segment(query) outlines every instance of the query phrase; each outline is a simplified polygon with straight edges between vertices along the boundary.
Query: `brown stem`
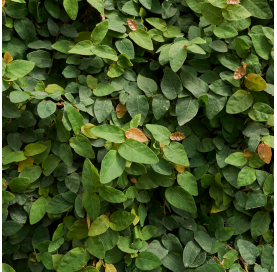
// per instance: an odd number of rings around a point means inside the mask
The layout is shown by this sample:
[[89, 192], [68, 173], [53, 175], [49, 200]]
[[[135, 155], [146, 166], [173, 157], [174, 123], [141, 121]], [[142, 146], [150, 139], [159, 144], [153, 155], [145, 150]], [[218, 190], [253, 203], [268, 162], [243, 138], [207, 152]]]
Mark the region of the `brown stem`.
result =
[[245, 261], [244, 260], [241, 256], [238, 256], [239, 260], [243, 263], [245, 271], [248, 272], [249, 272]]

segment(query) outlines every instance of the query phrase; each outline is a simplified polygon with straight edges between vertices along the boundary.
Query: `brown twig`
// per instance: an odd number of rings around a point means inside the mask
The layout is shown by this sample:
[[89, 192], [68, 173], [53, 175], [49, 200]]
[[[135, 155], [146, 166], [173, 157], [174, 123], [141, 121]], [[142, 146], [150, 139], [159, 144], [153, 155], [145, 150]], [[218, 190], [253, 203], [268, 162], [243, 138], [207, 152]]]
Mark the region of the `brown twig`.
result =
[[247, 266], [246, 262], [244, 260], [241, 256], [238, 256], [239, 260], [243, 263], [245, 271], [248, 272], [249, 272]]

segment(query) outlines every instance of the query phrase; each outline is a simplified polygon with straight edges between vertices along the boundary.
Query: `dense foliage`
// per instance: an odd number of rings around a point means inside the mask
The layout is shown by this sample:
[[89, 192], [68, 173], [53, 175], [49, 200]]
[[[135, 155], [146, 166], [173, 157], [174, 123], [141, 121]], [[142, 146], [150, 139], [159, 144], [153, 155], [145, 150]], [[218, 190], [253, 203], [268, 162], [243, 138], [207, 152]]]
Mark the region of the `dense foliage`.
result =
[[2, 196], [3, 272], [45, 272], [49, 271], [68, 272], [82, 271], [131, 272], [149, 271], [156, 272], [208, 272], [273, 271], [273, 120], [273, 1], [261, 0], [126, 0], [44, 0], [3, 0], [3, 57], [2, 61], [3, 121], [3, 169]]

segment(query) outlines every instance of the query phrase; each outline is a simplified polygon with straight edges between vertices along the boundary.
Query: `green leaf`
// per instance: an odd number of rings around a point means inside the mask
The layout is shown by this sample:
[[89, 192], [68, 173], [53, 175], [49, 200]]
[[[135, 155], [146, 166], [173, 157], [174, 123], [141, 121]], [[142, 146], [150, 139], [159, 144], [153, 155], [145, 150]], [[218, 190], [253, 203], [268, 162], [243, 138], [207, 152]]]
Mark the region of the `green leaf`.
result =
[[239, 90], [233, 94], [229, 99], [227, 102], [226, 108], [226, 112], [230, 114], [236, 114], [244, 111], [248, 109], [252, 104], [254, 99], [251, 93], [246, 93], [248, 92], [241, 90]]
[[116, 61], [118, 60], [118, 58], [115, 50], [108, 46], [104, 45], [97, 45], [93, 47], [92, 46], [91, 50], [95, 55], [99, 57], [108, 59]]
[[163, 19], [159, 18], [154, 18], [150, 17], [152, 18], [146, 18], [146, 20], [149, 24], [153, 26], [157, 29], [163, 32], [166, 31], [167, 27], [166, 27], [167, 25], [165, 21]]
[[267, 212], [263, 211], [259, 211], [255, 213], [251, 220], [251, 224], [250, 226], [251, 230], [251, 234], [254, 238], [263, 234], [268, 230], [271, 220], [270, 214]]
[[[169, 67], [166, 67], [164, 71], [164, 75], [162, 80], [161, 83], [161, 87], [162, 91], [166, 98], [172, 100], [176, 98], [178, 94], [180, 94], [183, 88], [182, 85], [181, 81], [178, 75], [172, 71]], [[178, 100], [177, 103], [179, 100], [178, 98]]]
[[69, 230], [67, 233], [67, 238], [72, 239], [76, 239], [80, 240], [86, 238], [88, 235], [88, 227], [86, 219], [81, 219], [76, 221], [75, 221], [69, 229]]
[[208, 252], [210, 252], [212, 248], [212, 240], [210, 236], [206, 232], [202, 231], [198, 231], [194, 233], [194, 238], [198, 244], [202, 247], [202, 249]]
[[189, 163], [186, 152], [183, 145], [177, 142], [170, 142], [172, 143], [168, 146], [165, 146], [163, 150], [165, 157], [170, 161], [176, 164], [182, 165], [185, 166], [189, 166]]
[[256, 179], [256, 174], [255, 169], [248, 167], [244, 167], [239, 173], [237, 180], [237, 185], [240, 186], [246, 186], [252, 184]]
[[181, 127], [182, 126], [188, 122], [197, 114], [199, 106], [199, 105], [197, 101], [198, 100], [192, 99], [192, 97], [188, 97], [184, 98], [177, 99], [176, 112], [178, 123]]
[[196, 208], [195, 202], [191, 194], [184, 189], [180, 187], [173, 187], [171, 188], [167, 188], [165, 192], [165, 196], [168, 202], [173, 206], [177, 208], [191, 213], [195, 213], [197, 209]]
[[104, 2], [100, 0], [86, 0], [96, 9], [97, 9], [100, 14], [104, 14]]
[[230, 155], [225, 159], [225, 163], [230, 164], [236, 166], [242, 166], [246, 164], [247, 163], [247, 159], [248, 158], [244, 157], [244, 153], [240, 152], [236, 152]]
[[224, 272], [225, 270], [223, 266], [219, 264], [215, 263], [211, 263], [213, 264], [205, 264], [197, 268], [196, 268], [195, 272]]
[[46, 118], [50, 116], [54, 113], [55, 113], [56, 109], [56, 104], [54, 102], [50, 101], [41, 101], [38, 105], [37, 109], [38, 113], [38, 116], [39, 114], [40, 118]]
[[219, 240], [222, 241], [226, 241], [230, 239], [233, 235], [234, 233], [234, 229], [229, 227], [221, 227], [223, 228], [218, 228], [215, 233], [215, 237]]
[[115, 212], [110, 216], [110, 228], [115, 231], [121, 231], [125, 229], [130, 225], [131, 225], [135, 218], [135, 215], [129, 212], [119, 210]]
[[147, 123], [146, 127], [152, 134], [155, 139], [165, 145], [168, 145], [170, 142], [171, 133], [166, 127], [158, 125], [148, 124]]
[[265, 0], [242, 0], [241, 3], [241, 5], [245, 7], [245, 9], [249, 11], [253, 17], [255, 17], [261, 19], [271, 19], [273, 16], [270, 8], [267, 1]]
[[124, 143], [120, 145], [118, 151], [121, 156], [125, 159], [132, 162], [142, 163], [149, 164], [154, 164], [158, 162], [158, 159], [154, 152], [150, 149], [144, 144], [133, 139], [127, 139]]
[[110, 150], [106, 155], [103, 160], [101, 165], [100, 180], [101, 183], [104, 184], [108, 183], [122, 174], [125, 168], [125, 160], [120, 156], [116, 150]]
[[29, 61], [23, 60], [15, 60], [7, 64], [6, 69], [6, 77], [13, 79], [21, 78], [28, 74], [28, 73], [32, 71], [35, 65], [34, 63]]
[[149, 97], [150, 97], [156, 92], [158, 88], [157, 84], [153, 79], [145, 77], [141, 75], [138, 75], [137, 82], [138, 87], [145, 92], [146, 96]]
[[198, 98], [203, 95], [206, 95], [209, 90], [209, 88], [208, 84], [188, 71], [189, 70], [183, 70], [180, 75], [183, 85], [186, 88], [197, 98]]
[[79, 134], [74, 138], [75, 137], [70, 138], [69, 143], [76, 153], [81, 156], [89, 159], [93, 159], [95, 158], [95, 154], [93, 150], [89, 140], [84, 136]]
[[138, 45], [143, 48], [149, 50], [153, 50], [153, 43], [152, 43], [150, 35], [145, 31], [141, 29], [137, 29], [136, 31], [133, 31], [129, 33], [129, 37]]
[[83, 205], [89, 216], [91, 220], [95, 220], [98, 216], [100, 211], [100, 201], [96, 193], [93, 192], [88, 190], [85, 190], [82, 200]]
[[41, 220], [44, 216], [46, 212], [46, 208], [51, 199], [50, 197], [46, 197], [40, 196], [32, 205], [30, 211], [30, 218], [29, 216], [30, 223], [31, 225], [35, 224]]
[[28, 158], [24, 155], [23, 151], [15, 151], [17, 152], [12, 152], [6, 155], [4, 158], [2, 162], [4, 165], [14, 162], [19, 162], [24, 160]]
[[268, 105], [264, 103], [260, 102], [254, 104], [253, 109], [250, 110], [248, 114], [251, 119], [255, 121], [261, 122], [265, 122], [274, 114], [274, 110]]
[[94, 45], [96, 45], [100, 44], [105, 37], [108, 31], [109, 23], [108, 21], [104, 21], [100, 23], [93, 29], [93, 30], [91, 34], [91, 38], [92, 40]]
[[221, 64], [226, 67], [234, 71], [240, 66], [240, 61], [238, 57], [234, 55], [228, 53], [226, 54], [221, 54], [217, 55], [217, 57]]
[[222, 111], [225, 106], [227, 99], [226, 97], [211, 93], [208, 95], [209, 99], [208, 103], [206, 106], [206, 114], [209, 119], [213, 119], [214, 118]]
[[121, 203], [127, 200], [127, 196], [122, 192], [114, 188], [109, 186], [104, 185], [100, 187], [99, 186], [98, 191], [100, 196], [107, 201], [113, 203]]
[[171, 68], [173, 72], [177, 72], [182, 66], [187, 57], [187, 51], [186, 47], [187, 41], [183, 40], [181, 41], [180, 41], [171, 45], [169, 52], [169, 60]]
[[238, 33], [235, 28], [227, 24], [223, 24], [223, 23], [221, 24], [213, 30], [214, 34], [219, 38], [225, 38], [223, 39], [230, 38], [234, 37], [238, 35]]
[[199, 4], [200, 10], [201, 8], [201, 13], [202, 13], [206, 21], [210, 23], [211, 24], [219, 25], [221, 23], [222, 19], [222, 9], [214, 6], [211, 4], [207, 2], [203, 2]]
[[48, 68], [52, 67], [53, 63], [53, 61], [51, 58], [50, 52], [49, 54], [48, 52], [41, 50], [37, 50], [32, 52], [27, 55], [27, 59], [32, 62], [35, 63], [36, 66], [40, 68]]
[[125, 131], [121, 128], [117, 126], [113, 125], [103, 125], [101, 126], [97, 126], [92, 128], [91, 131], [93, 134], [99, 137], [115, 143], [121, 143], [125, 142]]
[[104, 259], [105, 257], [105, 249], [102, 241], [100, 237], [98, 236], [93, 236], [88, 238], [85, 243], [87, 248], [87, 251], [94, 256], [100, 259]]
[[125, 38], [126, 39], [119, 40], [115, 42], [115, 45], [117, 49], [121, 54], [125, 54], [131, 59], [135, 58], [134, 57], [134, 48], [132, 43], [129, 39]]
[[72, 20], [76, 20], [78, 13], [78, 1], [76, 0], [63, 0], [63, 5], [68, 15]]
[[30, 179], [26, 177], [19, 177], [12, 179], [9, 183], [9, 188], [10, 188], [12, 192], [21, 193], [23, 193], [26, 189], [30, 183]]
[[236, 21], [241, 20], [247, 18], [251, 16], [251, 13], [241, 5], [227, 5], [227, 8], [222, 10], [222, 15], [226, 20], [231, 21]]
[[66, 112], [68, 116], [68, 118], [75, 134], [79, 134], [81, 130], [81, 128], [84, 124], [84, 120], [82, 116], [77, 109], [72, 106], [73, 105], [68, 105], [66, 108]]
[[198, 194], [197, 180], [196, 179], [190, 172], [186, 171], [182, 173], [179, 173], [177, 176], [177, 181], [180, 186], [191, 194], [191, 195], [195, 196], [199, 195]]
[[2, 271], [5, 272], [15, 272], [15, 271], [12, 267], [5, 263], [2, 263]]
[[244, 240], [240, 239], [237, 242], [237, 243], [241, 257], [243, 258], [248, 265], [254, 264], [259, 254], [259, 250], [258, 249], [254, 244], [249, 241]]
[[47, 207], [46, 208], [46, 212], [52, 214], [57, 214], [65, 212], [70, 209], [73, 205], [74, 204], [70, 203], [63, 198], [61, 194], [54, 196], [48, 203]]
[[92, 42], [87, 40], [86, 40], [78, 42], [74, 47], [74, 45], [69, 48], [67, 53], [74, 54], [85, 55], [87, 56], [94, 55], [93, 51], [92, 53], [92, 48], [94, 47]]
[[101, 215], [101, 216], [95, 219], [92, 223], [90, 227], [88, 235], [91, 236], [96, 236], [102, 234], [106, 232], [110, 225], [110, 223], [109, 218], [105, 215]]
[[84, 163], [83, 167], [82, 178], [82, 183], [85, 189], [88, 190], [94, 191], [97, 186], [101, 185], [100, 181], [100, 177], [98, 173], [98, 171], [88, 158], [87, 158]]
[[97, 99], [94, 105], [94, 110], [95, 116], [98, 122], [99, 123], [103, 122], [108, 116], [112, 111], [114, 109], [112, 104], [111, 100], [110, 100], [103, 98], [97, 98]]
[[161, 260], [154, 254], [153, 253], [144, 251], [139, 254], [138, 258], [136, 258], [135, 263], [135, 264], [138, 269], [145, 270], [150, 270], [154, 269], [158, 267], [163, 264], [162, 263]]
[[200, 253], [201, 249], [198, 244], [193, 241], [189, 241], [186, 245], [183, 252], [183, 262], [185, 267], [189, 267], [193, 262], [196, 258], [199, 253]]
[[82, 248], [81, 248], [78, 247], [71, 250], [67, 253], [64, 256], [61, 260], [58, 267], [57, 272], [72, 272], [80, 270], [82, 267], [86, 265], [90, 257], [88, 253]]
[[148, 114], [149, 108], [149, 104], [145, 96], [141, 96], [141, 95], [138, 96], [134, 94], [129, 96], [126, 105], [127, 109], [131, 117], [134, 118], [136, 115], [141, 114], [140, 125], [142, 125], [145, 119]]
[[105, 83], [99, 83], [94, 90], [94, 92], [93, 90], [94, 95], [99, 96], [105, 96], [110, 94], [114, 92], [115, 90], [115, 89], [111, 84]]

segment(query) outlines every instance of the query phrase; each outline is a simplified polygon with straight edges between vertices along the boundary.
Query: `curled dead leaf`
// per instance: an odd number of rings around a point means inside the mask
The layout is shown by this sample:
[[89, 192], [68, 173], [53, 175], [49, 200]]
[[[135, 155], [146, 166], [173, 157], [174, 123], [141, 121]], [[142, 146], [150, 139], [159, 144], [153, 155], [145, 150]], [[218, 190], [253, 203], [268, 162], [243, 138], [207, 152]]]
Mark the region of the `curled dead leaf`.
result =
[[265, 163], [269, 164], [271, 160], [272, 156], [272, 151], [270, 147], [266, 144], [263, 144], [263, 143], [258, 146], [258, 152], [259, 156]]
[[244, 157], [248, 158], [254, 156], [255, 153], [250, 153], [248, 149], [249, 148], [245, 149], [243, 153], [244, 153]]
[[140, 130], [136, 128], [132, 128], [128, 129], [129, 130], [125, 132], [126, 139], [127, 138], [131, 138], [136, 140], [140, 142], [147, 142], [148, 140], [144, 133]]
[[170, 139], [174, 141], [180, 141], [184, 139], [185, 137], [185, 135], [183, 133], [179, 132], [174, 132], [176, 133], [172, 133]]
[[135, 31], [137, 29], [137, 25], [138, 26], [136, 21], [132, 19], [127, 19], [127, 21], [129, 28], [133, 31]]
[[238, 4], [241, 2], [238, 0], [227, 0], [226, 3], [229, 4]]
[[6, 64], [11, 63], [9, 62], [13, 61], [13, 59], [9, 52], [5, 52], [4, 56], [4, 60]]
[[174, 162], [173, 166], [174, 164], [174, 167], [176, 170], [177, 171], [180, 173], [184, 172], [184, 171], [186, 167], [182, 165], [176, 164]]
[[234, 73], [234, 79], [239, 79], [246, 75], [246, 68], [242, 66], [240, 66], [237, 68], [236, 69]]
[[116, 108], [116, 112], [117, 118], [121, 118], [126, 114], [127, 110], [126, 105], [124, 105], [120, 103], [119, 103]]

